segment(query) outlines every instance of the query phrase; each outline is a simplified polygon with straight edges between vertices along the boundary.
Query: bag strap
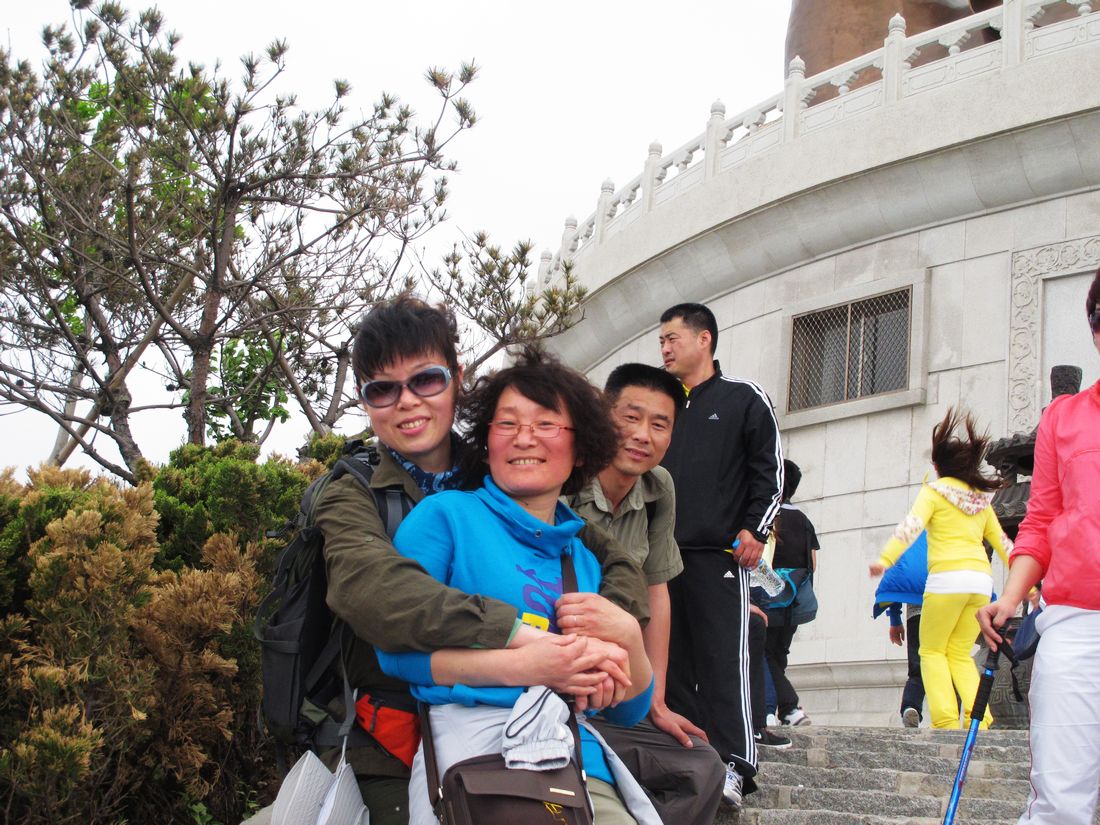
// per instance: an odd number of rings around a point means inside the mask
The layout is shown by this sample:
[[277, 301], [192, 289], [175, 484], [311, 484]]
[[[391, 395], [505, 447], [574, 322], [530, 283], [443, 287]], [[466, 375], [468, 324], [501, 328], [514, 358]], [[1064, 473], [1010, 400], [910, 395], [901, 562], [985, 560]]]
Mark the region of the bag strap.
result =
[[[574, 739], [574, 745], [577, 767], [580, 773], [582, 784], [586, 784], [587, 777], [583, 762], [582, 750], [573, 697], [561, 696], [567, 705], [568, 713], [568, 723]], [[578, 592], [578, 583], [576, 573], [571, 554], [565, 554], [561, 557], [563, 593]]]
[[[420, 721], [429, 798], [433, 810], [437, 810], [443, 791], [434, 742], [429, 706], [421, 701], [418, 708]], [[583, 785], [587, 785], [587, 776], [583, 766], [583, 759], [579, 728], [572, 698], [562, 697], [568, 707], [568, 725], [573, 736], [574, 744], [575, 762]], [[566, 554], [561, 557], [563, 592], [577, 592], [578, 586], [576, 573], [571, 555]], [[586, 799], [590, 815], [595, 818], [590, 799]]]
[[423, 744], [426, 775], [430, 803], [433, 810], [437, 810], [442, 797], [442, 785], [438, 767], [430, 718], [430, 710], [427, 704], [421, 702], [417, 704], [421, 726], [421, 739]]
[[812, 581], [815, 572], [813, 562], [813, 551], [807, 534], [807, 540], [805, 545], [806, 553], [806, 567], [808, 571], [808, 578]]

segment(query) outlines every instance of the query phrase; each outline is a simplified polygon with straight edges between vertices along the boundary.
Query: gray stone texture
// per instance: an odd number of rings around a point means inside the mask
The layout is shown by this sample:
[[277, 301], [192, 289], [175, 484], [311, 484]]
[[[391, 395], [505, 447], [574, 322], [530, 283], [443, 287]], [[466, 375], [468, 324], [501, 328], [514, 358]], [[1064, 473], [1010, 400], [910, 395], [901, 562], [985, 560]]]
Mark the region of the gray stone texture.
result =
[[[741, 811], [723, 807], [715, 820], [716, 825], [939, 825], [942, 821], [965, 739], [965, 731], [936, 731], [928, 729], [812, 727], [782, 729], [794, 742], [789, 750], [760, 749], [759, 791], [747, 797]], [[955, 822], [959, 825], [1010, 825], [1018, 820], [1029, 791], [1027, 731], [994, 730], [979, 732]], [[1100, 814], [1093, 821], [1100, 824]]]

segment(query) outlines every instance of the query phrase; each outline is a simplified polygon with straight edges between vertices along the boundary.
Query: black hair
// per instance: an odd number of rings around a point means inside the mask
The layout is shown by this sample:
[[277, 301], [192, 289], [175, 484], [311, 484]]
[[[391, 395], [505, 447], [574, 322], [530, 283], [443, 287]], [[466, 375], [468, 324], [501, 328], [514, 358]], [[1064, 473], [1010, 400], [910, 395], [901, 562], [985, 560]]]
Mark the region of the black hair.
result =
[[613, 369], [606, 381], [604, 391], [609, 402], [613, 404], [617, 401], [622, 391], [628, 387], [639, 387], [668, 395], [672, 399], [676, 414], [684, 407], [686, 398], [681, 382], [665, 370], [642, 363], [625, 363]]
[[1086, 308], [1087, 316], [1091, 319], [1097, 308], [1100, 303], [1100, 268], [1098, 268], [1087, 295], [1086, 302]]
[[782, 498], [782, 502], [789, 502], [797, 490], [802, 477], [802, 473], [798, 465], [788, 459], [784, 459], [784, 480]]
[[[952, 408], [948, 409], [942, 421], [933, 428], [931, 459], [939, 475], [957, 478], [973, 488], [985, 492], [995, 491], [1006, 485], [1001, 478], [990, 478], [982, 472], [981, 467], [990, 443], [989, 434], [978, 434], [975, 422], [969, 413], [964, 414]], [[954, 433], [960, 427], [965, 428], [966, 438], [961, 438]]]
[[661, 315], [659, 320], [661, 324], [667, 323], [676, 319], [681, 319], [684, 325], [697, 334], [707, 330], [711, 336], [710, 348], [712, 356], [715, 352], [718, 336], [718, 331], [716, 319], [712, 311], [704, 305], [696, 303], [682, 303], [669, 308]]
[[490, 427], [501, 395], [509, 386], [540, 406], [560, 412], [564, 406], [573, 423], [576, 466], [562, 488], [563, 495], [575, 494], [612, 461], [618, 450], [620, 437], [610, 415], [610, 407], [603, 395], [580, 373], [562, 364], [557, 358], [537, 346], [527, 346], [513, 365], [479, 379], [460, 402], [459, 419], [467, 425], [466, 437], [470, 448], [465, 453], [462, 469], [468, 480], [484, 475]]
[[424, 355], [442, 355], [453, 374], [458, 371], [457, 340], [457, 323], [452, 312], [444, 306], [433, 306], [405, 292], [390, 300], [379, 303], [363, 315], [356, 332], [353, 347], [353, 369], [358, 383], [364, 382], [400, 359]]

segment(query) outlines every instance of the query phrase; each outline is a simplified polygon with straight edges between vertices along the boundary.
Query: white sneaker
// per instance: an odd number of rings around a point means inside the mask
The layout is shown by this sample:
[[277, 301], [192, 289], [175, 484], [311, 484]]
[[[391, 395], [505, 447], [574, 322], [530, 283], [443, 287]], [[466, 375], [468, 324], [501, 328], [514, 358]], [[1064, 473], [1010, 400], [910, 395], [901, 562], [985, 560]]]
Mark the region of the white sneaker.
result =
[[781, 723], [778, 717], [775, 713], [768, 713], [766, 719], [766, 727], [771, 728], [776, 728], [780, 727]]
[[805, 713], [801, 707], [797, 707], [785, 715], [782, 724], [794, 726], [811, 724], [811, 720]]
[[727, 763], [725, 780], [722, 794], [725, 802], [734, 807], [740, 807], [743, 799], [742, 788], [743, 781], [741, 775], [736, 771], [734, 762]]
[[919, 728], [921, 720], [919, 711], [915, 708], [911, 707], [906, 707], [902, 713], [902, 723], [904, 728]]

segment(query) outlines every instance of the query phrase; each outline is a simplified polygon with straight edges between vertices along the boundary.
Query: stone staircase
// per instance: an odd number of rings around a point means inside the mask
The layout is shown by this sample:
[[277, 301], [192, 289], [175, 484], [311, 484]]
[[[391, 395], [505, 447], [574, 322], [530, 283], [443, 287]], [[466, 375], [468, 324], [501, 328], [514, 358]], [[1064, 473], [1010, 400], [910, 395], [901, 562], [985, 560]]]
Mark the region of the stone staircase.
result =
[[[808, 726], [782, 729], [794, 741], [790, 750], [761, 749], [759, 791], [749, 796], [740, 812], [722, 806], [714, 825], [940, 825], [958, 765], [965, 732], [922, 729]], [[1026, 731], [994, 730], [979, 732], [955, 822], [959, 825], [1014, 825], [1023, 810], [1028, 791], [1029, 750]], [[1100, 811], [1093, 822], [1100, 825]]]

